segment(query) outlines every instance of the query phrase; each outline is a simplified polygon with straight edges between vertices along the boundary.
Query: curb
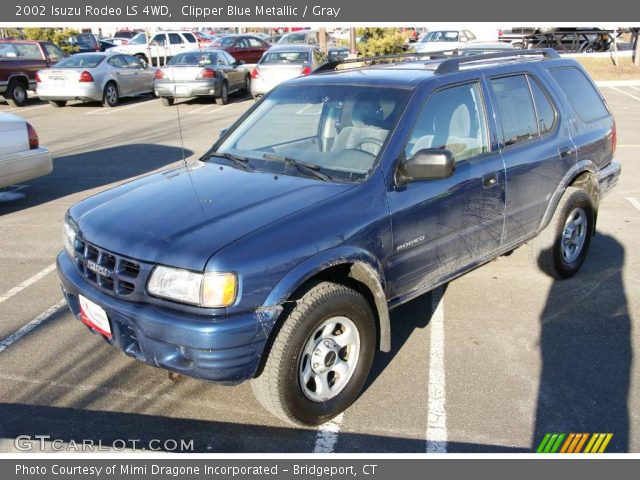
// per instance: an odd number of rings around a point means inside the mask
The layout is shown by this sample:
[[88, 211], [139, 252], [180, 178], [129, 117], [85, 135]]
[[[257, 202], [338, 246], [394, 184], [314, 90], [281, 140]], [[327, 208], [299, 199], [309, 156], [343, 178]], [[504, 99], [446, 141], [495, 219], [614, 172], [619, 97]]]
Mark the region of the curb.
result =
[[640, 79], [636, 80], [601, 80], [595, 82], [598, 87], [615, 87], [636, 86], [640, 86]]

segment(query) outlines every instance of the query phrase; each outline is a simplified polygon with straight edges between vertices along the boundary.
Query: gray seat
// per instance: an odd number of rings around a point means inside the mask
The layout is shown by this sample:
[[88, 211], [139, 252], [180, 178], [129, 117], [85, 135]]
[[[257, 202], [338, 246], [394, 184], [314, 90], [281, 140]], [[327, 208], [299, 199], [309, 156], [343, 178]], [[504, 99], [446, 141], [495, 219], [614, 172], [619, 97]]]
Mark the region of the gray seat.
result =
[[331, 149], [333, 151], [338, 151], [346, 149], [358, 149], [372, 155], [377, 156], [383, 143], [387, 136], [388, 130], [379, 126], [384, 123], [383, 113], [379, 101], [374, 98], [367, 98], [355, 101], [352, 110], [351, 121], [352, 125], [343, 128], [338, 135]]

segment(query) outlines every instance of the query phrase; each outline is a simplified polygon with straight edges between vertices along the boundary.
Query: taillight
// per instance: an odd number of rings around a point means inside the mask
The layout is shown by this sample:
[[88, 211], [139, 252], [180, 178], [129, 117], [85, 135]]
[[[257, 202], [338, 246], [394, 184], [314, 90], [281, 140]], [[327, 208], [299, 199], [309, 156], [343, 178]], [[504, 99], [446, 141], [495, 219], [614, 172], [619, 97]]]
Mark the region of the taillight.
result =
[[498, 31], [498, 35], [499, 37], [503, 36], [504, 32], [502, 29], [499, 29]]
[[612, 153], [615, 153], [617, 146], [617, 125], [614, 119], [613, 121], [612, 134]]
[[89, 82], [94, 82], [94, 79], [90, 72], [89, 72], [85, 70], [80, 74], [79, 81], [80, 82], [84, 83]]
[[216, 74], [217, 73], [213, 70], [209, 68], [204, 68], [200, 73], [197, 78], [206, 79], [215, 78]]
[[259, 72], [257, 68], [257, 67], [252, 70], [251, 75], [252, 79], [258, 79], [260, 77]]
[[29, 144], [30, 149], [37, 149], [39, 146], [39, 139], [37, 133], [35, 129], [31, 124], [27, 122], [26, 124], [27, 128]]
[[161, 80], [166, 78], [166, 77], [164, 73], [161, 69], [157, 69], [155, 72], [154, 78], [157, 80]]
[[35, 79], [37, 83], [41, 83], [41, 79], [39, 75], [39, 72], [36, 72], [35, 77]]
[[311, 73], [311, 68], [310, 66], [306, 66], [302, 69], [301, 73], [301, 77], [302, 76], [310, 75]]

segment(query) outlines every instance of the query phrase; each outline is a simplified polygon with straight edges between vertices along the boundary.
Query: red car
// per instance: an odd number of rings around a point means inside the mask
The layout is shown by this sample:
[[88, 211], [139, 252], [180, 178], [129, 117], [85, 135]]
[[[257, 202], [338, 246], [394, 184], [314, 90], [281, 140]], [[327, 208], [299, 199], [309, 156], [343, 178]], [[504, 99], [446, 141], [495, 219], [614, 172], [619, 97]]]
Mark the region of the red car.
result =
[[238, 35], [229, 35], [221, 37], [215, 40], [210, 46], [217, 49], [225, 50], [238, 60], [241, 60], [246, 63], [255, 63], [259, 61], [262, 56], [270, 47], [268, 43], [256, 36], [250, 35], [236, 34]]

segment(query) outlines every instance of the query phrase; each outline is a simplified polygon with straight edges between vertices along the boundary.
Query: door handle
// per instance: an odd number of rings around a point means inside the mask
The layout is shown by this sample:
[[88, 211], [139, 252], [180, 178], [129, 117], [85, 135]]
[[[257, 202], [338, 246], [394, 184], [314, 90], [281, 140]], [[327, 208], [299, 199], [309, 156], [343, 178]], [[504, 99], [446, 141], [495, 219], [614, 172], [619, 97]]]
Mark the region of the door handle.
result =
[[482, 179], [483, 187], [487, 188], [491, 188], [492, 187], [498, 183], [498, 179], [497, 172], [493, 172], [493, 173], [483, 176]]
[[561, 158], [565, 158], [570, 156], [574, 153], [571, 147], [560, 147], [559, 149], [558, 147], [558, 152]]

